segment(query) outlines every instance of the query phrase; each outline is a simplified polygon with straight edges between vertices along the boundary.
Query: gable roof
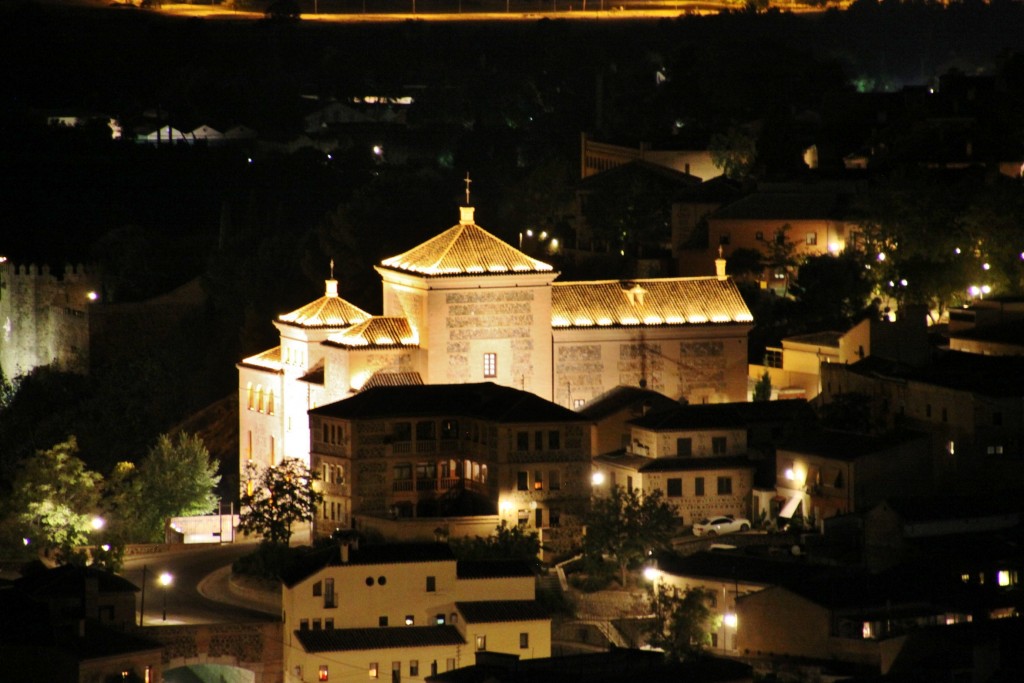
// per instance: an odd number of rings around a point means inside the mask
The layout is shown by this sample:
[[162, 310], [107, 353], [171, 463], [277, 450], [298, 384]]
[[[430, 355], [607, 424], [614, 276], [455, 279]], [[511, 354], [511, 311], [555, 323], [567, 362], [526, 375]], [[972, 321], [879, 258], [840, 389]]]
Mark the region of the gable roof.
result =
[[648, 192], [671, 191], [701, 187], [702, 179], [688, 173], [640, 159], [636, 159], [589, 176], [580, 181], [578, 187], [585, 191], [615, 191], [622, 187], [624, 183], [641, 182]]
[[95, 581], [99, 594], [122, 593], [134, 593], [140, 590], [135, 584], [118, 575], [91, 567], [80, 567], [72, 565], [63, 565], [19, 578], [14, 583], [15, 587], [34, 597], [40, 598], [57, 597], [77, 597], [86, 595], [87, 582]]
[[939, 355], [933, 363], [920, 369], [876, 356], [870, 356], [846, 367], [852, 372], [867, 376], [887, 377], [906, 380], [994, 397], [1024, 397], [1024, 387], [1018, 379], [1024, 375], [1024, 356], [992, 356], [948, 350]]
[[752, 323], [753, 318], [736, 285], [730, 278], [707, 277], [671, 278], [552, 283], [552, 328], [566, 328], [665, 326]]
[[709, 216], [709, 220], [776, 220], [780, 221], [795, 220], [841, 220], [847, 211], [849, 192], [809, 187], [781, 186], [762, 188], [719, 209]]
[[352, 397], [310, 410], [308, 414], [347, 419], [391, 418], [434, 415], [472, 417], [503, 423], [581, 422], [586, 419], [574, 411], [546, 400], [532, 393], [488, 382], [484, 383], [424, 385], [418, 386], [378, 386], [363, 391]]
[[785, 452], [792, 452], [819, 456], [825, 458], [846, 461], [853, 461], [859, 458], [883, 452], [911, 442], [928, 439], [925, 434], [911, 431], [898, 431], [879, 435], [875, 435], [844, 431], [821, 429], [808, 429], [792, 435], [785, 441], [778, 445], [778, 454]]
[[346, 327], [364, 321], [371, 317], [369, 313], [365, 312], [341, 298], [337, 295], [337, 281], [328, 279], [325, 295], [291, 312], [279, 315], [277, 319], [280, 323], [306, 328], [337, 328]]
[[549, 619], [551, 615], [548, 609], [540, 603], [534, 600], [497, 600], [490, 601], [456, 602], [456, 607], [462, 615], [465, 622], [470, 623], [489, 623], [527, 621]]
[[530, 257], [473, 223], [473, 207], [463, 207], [463, 219], [455, 226], [404, 253], [383, 260], [380, 265], [389, 269], [410, 272], [430, 277], [446, 277], [468, 275], [499, 274], [538, 272], [553, 272], [553, 267]]
[[464, 645], [465, 641], [454, 626], [436, 626], [338, 629], [320, 630], [298, 630], [293, 633], [305, 652], [323, 652], [386, 649], [439, 646], [450, 645], [455, 646]]
[[291, 587], [327, 567], [336, 566], [346, 566], [402, 564], [455, 561], [455, 557], [448, 544], [431, 542], [411, 542], [407, 543], [385, 543], [364, 545], [360, 547], [350, 547], [348, 562], [342, 563], [340, 545], [332, 545], [316, 549], [292, 560], [289, 565], [281, 572], [281, 579], [285, 585]]

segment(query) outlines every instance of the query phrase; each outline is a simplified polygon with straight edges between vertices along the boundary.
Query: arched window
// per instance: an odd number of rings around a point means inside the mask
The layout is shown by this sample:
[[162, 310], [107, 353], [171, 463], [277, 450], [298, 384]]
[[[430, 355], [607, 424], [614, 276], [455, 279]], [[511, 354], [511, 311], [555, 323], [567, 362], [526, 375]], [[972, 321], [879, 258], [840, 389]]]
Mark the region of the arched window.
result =
[[264, 395], [262, 385], [257, 385], [256, 390], [256, 400], [257, 410], [262, 413], [264, 410]]
[[247, 385], [247, 404], [248, 410], [254, 410], [254, 394], [253, 385], [250, 381]]
[[275, 414], [275, 409], [274, 394], [272, 388], [268, 392], [268, 408], [267, 410], [268, 414], [273, 415]]

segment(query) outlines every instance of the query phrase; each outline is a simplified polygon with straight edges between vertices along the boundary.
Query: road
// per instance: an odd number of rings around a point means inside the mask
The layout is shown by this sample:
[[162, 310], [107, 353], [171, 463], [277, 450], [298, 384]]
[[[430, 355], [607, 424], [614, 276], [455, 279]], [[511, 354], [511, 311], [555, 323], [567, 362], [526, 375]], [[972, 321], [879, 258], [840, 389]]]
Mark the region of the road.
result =
[[[188, 547], [151, 555], [134, 557], [126, 560], [122, 575], [141, 588], [145, 569], [145, 589], [144, 626], [275, 620], [280, 617], [259, 610], [207, 599], [196, 589], [202, 581], [238, 558], [253, 551], [257, 546], [253, 543], [237, 543], [218, 546], [204, 546]], [[165, 571], [173, 576], [173, 583], [165, 589], [159, 582], [159, 577]], [[212, 591], [226, 593], [226, 582], [221, 580], [220, 586], [211, 586], [207, 583], [208, 592]], [[166, 620], [163, 612], [166, 599]]]

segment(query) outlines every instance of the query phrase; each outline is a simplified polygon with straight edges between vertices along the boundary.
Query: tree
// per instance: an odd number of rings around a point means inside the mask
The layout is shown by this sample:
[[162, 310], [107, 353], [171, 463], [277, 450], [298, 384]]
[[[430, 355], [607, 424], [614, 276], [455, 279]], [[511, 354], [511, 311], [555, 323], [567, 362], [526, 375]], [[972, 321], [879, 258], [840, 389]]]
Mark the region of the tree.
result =
[[206, 514], [215, 509], [218, 501], [214, 492], [220, 480], [217, 463], [212, 461], [201, 437], [181, 432], [175, 441], [167, 434], [162, 434], [136, 469], [131, 463], [120, 463], [115, 469], [110, 482], [110, 503], [123, 523], [126, 537], [132, 540], [157, 541], [163, 538], [165, 521], [170, 517]]
[[56, 561], [60, 563], [84, 561], [84, 557], [74, 550], [87, 542], [94, 518], [99, 511], [102, 476], [86, 468], [85, 463], [77, 457], [77, 439], [73, 436], [47, 450], [41, 450], [22, 464], [15, 478], [9, 511], [21, 526], [23, 536], [46, 552], [54, 551]]
[[731, 126], [725, 133], [717, 133], [712, 135], [709, 142], [709, 150], [712, 162], [726, 177], [735, 180], [742, 180], [749, 176], [754, 166], [756, 159], [757, 135], [748, 127]]
[[655, 589], [652, 600], [654, 608], [655, 617], [650, 626], [649, 632], [651, 645], [663, 649], [670, 660], [681, 661], [698, 657], [711, 641], [711, 632], [719, 628], [721, 617], [713, 613], [709, 605], [710, 600], [713, 596], [709, 590], [696, 588], [686, 590], [681, 597], [672, 589], [660, 582]]
[[824, 254], [809, 257], [801, 264], [797, 278], [790, 291], [799, 305], [798, 311], [803, 319], [805, 327], [809, 329], [823, 329], [846, 330], [854, 320], [863, 315], [873, 289], [873, 284], [867, 275], [863, 255], [854, 250], [848, 250], [839, 255]]
[[494, 534], [485, 538], [478, 536], [472, 539], [463, 538], [453, 540], [450, 544], [456, 556], [462, 559], [516, 559], [526, 561], [535, 569], [539, 568], [539, 554], [541, 546], [537, 532], [527, 532], [521, 524], [509, 527], [503, 519]]
[[753, 395], [753, 401], [757, 402], [768, 401], [771, 399], [772, 386], [771, 381], [771, 377], [769, 371], [766, 369], [761, 377], [754, 386]]
[[677, 524], [674, 508], [662, 499], [662, 493], [658, 490], [645, 494], [615, 486], [608, 497], [595, 498], [585, 518], [587, 531], [584, 540], [584, 553], [595, 559], [608, 555], [618, 564], [621, 584], [626, 586], [626, 573], [629, 568], [638, 565], [652, 552], [667, 548]]
[[240, 518], [238, 529], [244, 533], [257, 533], [263, 535], [265, 544], [286, 547], [290, 541], [293, 523], [313, 520], [317, 505], [322, 502], [323, 496], [313, 485], [320, 476], [310, 471], [299, 459], [286, 458], [277, 466], [267, 467], [261, 470], [254, 462], [248, 462], [246, 468], [246, 483], [242, 488]]

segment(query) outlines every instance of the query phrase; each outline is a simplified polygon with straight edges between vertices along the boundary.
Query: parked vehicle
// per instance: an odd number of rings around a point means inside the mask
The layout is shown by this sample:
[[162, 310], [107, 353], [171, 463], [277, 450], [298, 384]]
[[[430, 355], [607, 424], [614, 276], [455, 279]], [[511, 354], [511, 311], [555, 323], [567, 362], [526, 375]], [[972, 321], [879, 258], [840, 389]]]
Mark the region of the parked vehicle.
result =
[[712, 536], [716, 535], [747, 531], [751, 528], [751, 524], [749, 520], [741, 517], [737, 518], [730, 516], [719, 516], [711, 518], [705, 518], [694, 524], [692, 529], [694, 536]]

